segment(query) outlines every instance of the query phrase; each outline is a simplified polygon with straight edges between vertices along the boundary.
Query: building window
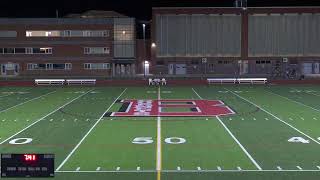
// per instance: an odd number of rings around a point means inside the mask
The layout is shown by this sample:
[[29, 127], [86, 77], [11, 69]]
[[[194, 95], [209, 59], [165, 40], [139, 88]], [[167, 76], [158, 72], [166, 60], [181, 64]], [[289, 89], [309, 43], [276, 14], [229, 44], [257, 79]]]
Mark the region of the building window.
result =
[[108, 63], [84, 63], [84, 69], [90, 70], [88, 69], [94, 70], [109, 69], [110, 69], [110, 64]]
[[85, 47], [84, 50], [84, 54], [110, 54], [110, 48], [108, 47]]
[[32, 37], [32, 32], [30, 31], [26, 31], [26, 37]]
[[85, 63], [84, 65], [84, 69], [91, 69], [91, 64], [89, 63]]
[[53, 68], [53, 64], [51, 63], [47, 63], [46, 66], [47, 71], [48, 70], [52, 70]]
[[210, 72], [214, 72], [214, 64], [209, 64], [209, 70]]
[[33, 48], [32, 51], [33, 54], [52, 54], [52, 48], [48, 48], [50, 47], [46, 48]]
[[65, 63], [65, 69], [67, 70], [71, 70], [72, 68], [72, 64], [70, 63]]
[[54, 30], [50, 31], [52, 30], [47, 31], [35, 30], [36, 31], [31, 30], [27, 30], [29, 31], [26, 31], [26, 37], [59, 37], [60, 35], [60, 31]]
[[256, 61], [256, 64], [271, 64], [271, 61], [270, 60], [264, 61], [266, 60], [262, 60], [260, 61]]
[[0, 48], [0, 54], [30, 54], [52, 54], [52, 48], [48, 47], [40, 48], [34, 48], [30, 47], [24, 48], [26, 47], [21, 48], [19, 47], [17, 48]]
[[84, 31], [83, 32], [83, 36], [86, 37], [108, 37], [109, 35], [109, 31], [107, 30], [102, 30], [104, 31], [98, 30], [86, 30]]
[[14, 48], [4, 48], [3, 52], [4, 50], [4, 54], [14, 54], [15, 53]]
[[15, 48], [15, 54], [25, 54], [26, 52], [26, 48]]
[[164, 61], [160, 60], [155, 63], [158, 65], [164, 65]]
[[193, 65], [198, 65], [199, 64], [199, 60], [192, 60], [191, 63]]
[[33, 52], [33, 48], [31, 47], [27, 47], [26, 50], [26, 54], [32, 54]]
[[28, 63], [27, 65], [27, 69], [30, 70], [68, 70], [72, 69], [72, 64], [70, 63], [48, 63], [44, 64]]
[[[27, 30], [26, 33], [26, 37], [108, 37], [109, 35], [109, 30], [44, 30]], [[2, 37], [1, 34], [1, 30], [0, 33], [0, 37]]]

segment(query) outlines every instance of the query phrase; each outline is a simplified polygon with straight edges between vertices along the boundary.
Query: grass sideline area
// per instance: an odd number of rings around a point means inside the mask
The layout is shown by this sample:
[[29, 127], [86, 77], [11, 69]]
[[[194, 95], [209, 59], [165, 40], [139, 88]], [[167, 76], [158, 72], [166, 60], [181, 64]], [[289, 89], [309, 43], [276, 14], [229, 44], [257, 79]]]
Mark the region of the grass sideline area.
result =
[[[55, 179], [61, 180], [68, 179], [111, 179], [116, 180], [129, 179], [182, 180], [237, 179], [245, 180], [266, 179], [296, 180], [305, 179], [318, 179], [320, 175], [320, 85], [255, 86], [249, 85], [220, 85], [216, 86], [152, 87], [0, 87], [0, 153], [55, 153]], [[105, 113], [118, 111], [121, 106], [120, 100], [127, 99], [150, 100], [167, 100], [174, 99], [197, 100], [219, 100], [234, 111], [233, 115], [205, 117], [104, 117]], [[169, 112], [186, 111], [186, 108], [175, 108], [165, 110]], [[25, 138], [31, 139], [29, 143], [15, 144], [13, 142], [23, 142]]]

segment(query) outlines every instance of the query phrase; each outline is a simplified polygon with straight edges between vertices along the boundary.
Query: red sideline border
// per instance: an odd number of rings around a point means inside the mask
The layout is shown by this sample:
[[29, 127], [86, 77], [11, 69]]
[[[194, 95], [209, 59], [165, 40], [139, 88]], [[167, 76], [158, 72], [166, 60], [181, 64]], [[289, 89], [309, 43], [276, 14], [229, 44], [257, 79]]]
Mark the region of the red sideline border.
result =
[[[147, 86], [148, 84], [147, 80], [97, 80], [97, 86]], [[313, 84], [320, 85], [320, 79], [308, 79], [304, 80], [273, 80], [269, 81], [269, 84], [276, 85], [281, 85], [302, 84]], [[201, 85], [207, 85], [207, 81], [198, 79], [199, 80], [191, 80], [193, 79], [187, 80], [172, 80], [168, 79], [168, 85], [171, 86], [176, 86], [184, 86], [196, 85], [194, 86]], [[29, 80], [31, 81], [0, 81], [0, 86], [35, 86], [34, 81]]]

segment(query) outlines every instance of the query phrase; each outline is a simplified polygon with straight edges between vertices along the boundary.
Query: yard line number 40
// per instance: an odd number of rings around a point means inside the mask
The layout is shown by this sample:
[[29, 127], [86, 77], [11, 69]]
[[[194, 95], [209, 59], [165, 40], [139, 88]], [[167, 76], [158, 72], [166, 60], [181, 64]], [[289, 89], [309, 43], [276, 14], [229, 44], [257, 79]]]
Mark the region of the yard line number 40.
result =
[[[150, 144], [154, 142], [155, 141], [151, 138], [153, 137], [137, 137], [133, 139], [132, 143], [135, 144], [139, 144], [141, 145], [146, 144]], [[179, 137], [169, 137], [164, 139], [164, 142], [168, 144], [182, 144], [186, 142], [186, 139]]]

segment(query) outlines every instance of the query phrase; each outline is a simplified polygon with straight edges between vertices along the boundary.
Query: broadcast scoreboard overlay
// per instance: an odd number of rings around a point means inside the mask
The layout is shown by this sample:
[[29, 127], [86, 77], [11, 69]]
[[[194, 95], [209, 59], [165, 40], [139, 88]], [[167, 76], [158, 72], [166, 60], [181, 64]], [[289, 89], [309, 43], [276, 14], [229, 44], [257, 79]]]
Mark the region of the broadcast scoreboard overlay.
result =
[[200, 86], [120, 87], [97, 87], [93, 86], [53, 87], [0, 87], [0, 132], [1, 178], [11, 179], [15, 177], [33, 179], [46, 178], [58, 180], [103, 180], [107, 179], [118, 180], [229, 180], [299, 180], [303, 179], [318, 180], [320, 175], [320, 85], [211, 85], [209, 86]]

